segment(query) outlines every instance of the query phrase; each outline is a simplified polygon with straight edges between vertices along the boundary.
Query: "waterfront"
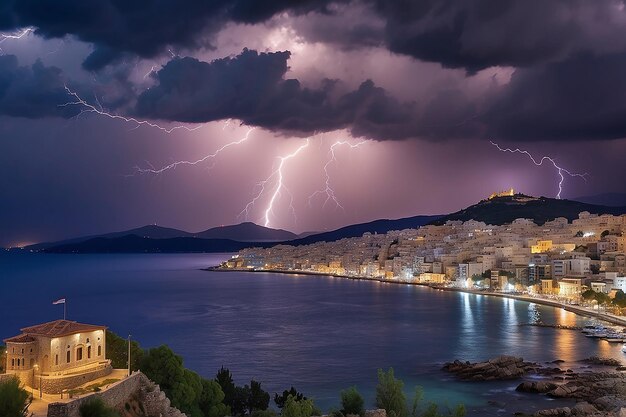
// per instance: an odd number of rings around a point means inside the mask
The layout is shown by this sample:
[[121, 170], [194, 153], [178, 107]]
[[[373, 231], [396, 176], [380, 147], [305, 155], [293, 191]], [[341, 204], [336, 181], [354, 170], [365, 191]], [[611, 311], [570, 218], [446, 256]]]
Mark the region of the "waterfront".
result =
[[451, 403], [465, 402], [472, 415], [499, 414], [530, 406], [551, 407], [554, 403], [531, 396], [513, 393], [516, 383], [460, 383], [439, 370], [443, 362], [455, 359], [480, 360], [506, 353], [539, 362], [560, 359], [571, 362], [593, 355], [621, 358], [620, 346], [585, 338], [579, 332], [518, 325], [532, 321], [568, 325], [583, 325], [589, 320], [563, 310], [531, 303], [464, 293], [438, 291], [427, 288], [320, 276], [206, 272], [199, 269], [226, 259], [229, 255], [54, 255], [9, 253], [0, 255], [2, 279], [0, 336], [12, 336], [20, 327], [59, 318], [63, 309], [50, 304], [54, 298], [68, 297], [68, 319], [107, 325], [122, 337], [130, 333], [146, 347], [166, 343], [183, 356], [186, 366], [209, 378], [222, 364], [231, 369], [238, 383], [245, 383], [251, 378], [259, 379], [270, 392], [294, 386], [309, 395], [325, 410], [338, 403], [339, 390], [356, 384], [371, 406], [377, 368], [393, 366], [409, 392], [417, 384], [425, 386], [427, 397]]

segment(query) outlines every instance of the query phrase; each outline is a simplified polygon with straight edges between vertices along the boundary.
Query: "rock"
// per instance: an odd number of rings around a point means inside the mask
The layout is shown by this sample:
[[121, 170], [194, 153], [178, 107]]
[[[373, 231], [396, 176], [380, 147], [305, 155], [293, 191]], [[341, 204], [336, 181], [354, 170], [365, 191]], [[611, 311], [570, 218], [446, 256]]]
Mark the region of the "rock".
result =
[[561, 359], [557, 359], [555, 360], [549, 363], [557, 364], [560, 364], [565, 362], [565, 361]]
[[365, 413], [364, 417], [387, 417], [386, 410], [384, 409], [374, 409], [372, 410], [366, 410]]
[[531, 371], [535, 371], [537, 365], [530, 363], [525, 363], [522, 358], [510, 356], [501, 356], [484, 362], [473, 363], [456, 360], [454, 362], [444, 364], [443, 370], [456, 374], [460, 379], [472, 381], [486, 381], [515, 379], [520, 377]]
[[535, 382], [527, 381], [520, 383], [516, 389], [516, 391], [531, 393], [547, 393], [557, 388], [557, 385], [553, 383], [545, 381], [539, 381]]
[[587, 402], [583, 401], [578, 403], [577, 403], [573, 409], [573, 413], [577, 415], [590, 415], [598, 412], [597, 408]]
[[595, 365], [612, 366], [616, 367], [617, 366], [622, 366], [622, 364], [619, 360], [612, 358], [602, 358], [597, 356], [593, 356], [586, 359], [583, 359], [581, 362], [587, 363]]

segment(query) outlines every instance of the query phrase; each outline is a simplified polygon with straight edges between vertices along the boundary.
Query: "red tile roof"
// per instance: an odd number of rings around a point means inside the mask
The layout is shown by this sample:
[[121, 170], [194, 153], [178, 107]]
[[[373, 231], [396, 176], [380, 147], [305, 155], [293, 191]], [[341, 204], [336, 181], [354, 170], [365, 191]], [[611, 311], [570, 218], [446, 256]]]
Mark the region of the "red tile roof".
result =
[[29, 335], [25, 334], [21, 334], [17, 336], [16, 336], [6, 339], [4, 339], [4, 342], [11, 343], [30, 343], [35, 341], [35, 338]]
[[36, 336], [41, 336], [53, 338], [56, 337], [61, 337], [78, 333], [95, 331], [96, 330], [105, 330], [106, 326], [83, 324], [75, 321], [63, 320], [58, 320], [50, 322], [20, 329], [24, 334]]

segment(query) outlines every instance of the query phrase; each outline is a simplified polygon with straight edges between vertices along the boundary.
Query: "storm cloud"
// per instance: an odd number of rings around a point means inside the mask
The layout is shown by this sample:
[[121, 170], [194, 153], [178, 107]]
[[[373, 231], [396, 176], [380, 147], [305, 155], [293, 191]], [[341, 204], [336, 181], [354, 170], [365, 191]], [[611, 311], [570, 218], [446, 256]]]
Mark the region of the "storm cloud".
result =
[[20, 66], [16, 57], [12, 55], [0, 56], [0, 114], [9, 116], [29, 118], [58, 117], [70, 117], [76, 115], [78, 110], [59, 106], [68, 101], [68, 96], [65, 90], [60, 68], [46, 67], [39, 61], [30, 66]]

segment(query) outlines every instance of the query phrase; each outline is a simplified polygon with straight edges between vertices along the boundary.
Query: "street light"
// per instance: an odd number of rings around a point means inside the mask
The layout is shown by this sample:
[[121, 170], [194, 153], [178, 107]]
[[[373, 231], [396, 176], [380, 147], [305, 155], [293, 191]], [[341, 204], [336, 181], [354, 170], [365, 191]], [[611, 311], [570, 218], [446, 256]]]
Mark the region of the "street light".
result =
[[131, 334], [129, 334], [128, 337], [128, 376], [132, 375], [131, 374]]

